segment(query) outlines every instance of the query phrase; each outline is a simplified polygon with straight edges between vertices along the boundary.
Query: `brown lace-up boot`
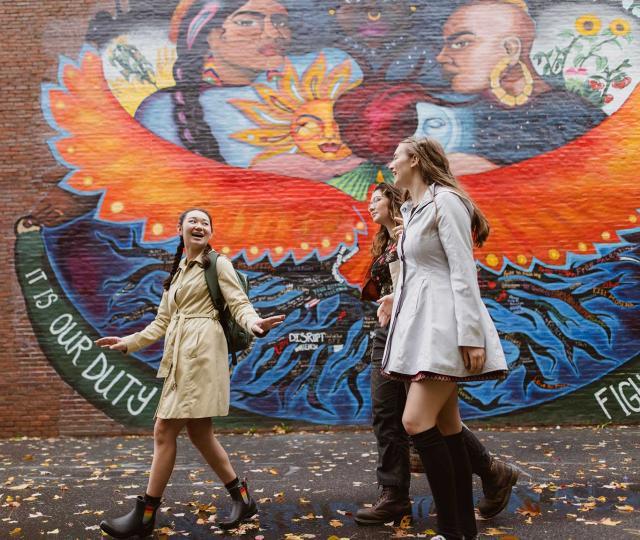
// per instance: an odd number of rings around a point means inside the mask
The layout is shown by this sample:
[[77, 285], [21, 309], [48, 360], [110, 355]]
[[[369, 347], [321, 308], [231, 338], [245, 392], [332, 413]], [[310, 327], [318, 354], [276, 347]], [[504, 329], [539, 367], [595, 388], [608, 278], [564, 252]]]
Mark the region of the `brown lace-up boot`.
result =
[[383, 486], [382, 492], [374, 506], [370, 508], [363, 508], [358, 510], [354, 519], [358, 525], [379, 525], [393, 521], [397, 526], [404, 516], [411, 518], [412, 509], [408, 494], [408, 490], [394, 486]]
[[490, 518], [495, 516], [503, 510], [507, 505], [511, 494], [512, 488], [517, 482], [519, 475], [519, 471], [511, 465], [502, 462], [495, 458], [492, 458], [490, 473], [482, 476], [482, 485], [484, 496], [480, 501], [478, 505], [479, 514], [484, 518]]

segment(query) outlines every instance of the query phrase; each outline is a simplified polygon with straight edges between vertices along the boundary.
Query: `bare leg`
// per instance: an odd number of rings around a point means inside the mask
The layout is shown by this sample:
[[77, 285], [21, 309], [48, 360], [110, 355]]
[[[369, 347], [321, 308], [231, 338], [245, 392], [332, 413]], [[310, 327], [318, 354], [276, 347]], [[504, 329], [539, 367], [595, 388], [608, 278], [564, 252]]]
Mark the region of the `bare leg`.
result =
[[410, 385], [403, 417], [403, 425], [411, 437], [414, 447], [419, 454], [430, 485], [437, 512], [437, 528], [439, 533], [449, 540], [458, 540], [463, 538], [456, 508], [456, 498], [454, 466], [446, 443], [436, 424], [442, 418], [441, 413], [456, 388], [455, 383], [431, 380], [424, 380]]
[[226, 484], [236, 479], [237, 477], [226, 452], [214, 435], [212, 423], [210, 418], [188, 419], [187, 426], [187, 430], [190, 440], [199, 451], [221, 481]]
[[441, 410], [437, 418], [437, 424], [443, 436], [458, 434], [462, 431], [462, 423], [459, 411], [457, 391], [457, 385], [454, 384], [455, 391], [451, 392], [447, 400]]
[[152, 464], [146, 493], [153, 497], [161, 497], [165, 489], [174, 468], [176, 455], [176, 441], [177, 437], [187, 421], [180, 419], [163, 419], [157, 418], [154, 427], [154, 451]]
[[[450, 397], [456, 391], [456, 383], [432, 380], [424, 380], [419, 382], [411, 383], [409, 387], [407, 398], [402, 420], [404, 427], [408, 434], [413, 435], [420, 433], [434, 427], [440, 418], [440, 413]], [[462, 430], [460, 425], [458, 431]]]

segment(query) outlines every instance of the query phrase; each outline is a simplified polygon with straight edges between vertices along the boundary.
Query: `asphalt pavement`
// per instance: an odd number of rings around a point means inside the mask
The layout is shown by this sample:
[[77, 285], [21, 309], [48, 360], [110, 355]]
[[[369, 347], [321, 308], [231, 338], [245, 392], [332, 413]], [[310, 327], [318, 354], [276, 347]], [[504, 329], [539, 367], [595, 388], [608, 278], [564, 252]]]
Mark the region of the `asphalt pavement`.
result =
[[[177, 464], [159, 513], [154, 536], [158, 538], [176, 537], [201, 538], [238, 536], [253, 539], [340, 539], [431, 538], [436, 518], [429, 513], [433, 502], [424, 475], [412, 475], [413, 522], [407, 529], [390, 525], [361, 528], [354, 523], [352, 516], [361, 505], [374, 502], [378, 493], [375, 477], [376, 445], [370, 430], [342, 431], [228, 434], [219, 436], [238, 472], [248, 478], [251, 492], [259, 502], [259, 519], [232, 533], [224, 533], [215, 525], [218, 513], [224, 515], [230, 501], [225, 491], [185, 436], [179, 440]], [[478, 521], [480, 539], [615, 539], [640, 538], [640, 426], [608, 427], [600, 428], [543, 428], [480, 430], [476, 434], [493, 453], [521, 469], [521, 476], [506, 510], [494, 519]], [[33, 439], [25, 438], [0, 440], [0, 538], [97, 539], [102, 537], [98, 524], [102, 518], [127, 513], [136, 495], [143, 494], [152, 454], [152, 437], [122, 437]], [[475, 494], [480, 497], [480, 482], [475, 479]]]

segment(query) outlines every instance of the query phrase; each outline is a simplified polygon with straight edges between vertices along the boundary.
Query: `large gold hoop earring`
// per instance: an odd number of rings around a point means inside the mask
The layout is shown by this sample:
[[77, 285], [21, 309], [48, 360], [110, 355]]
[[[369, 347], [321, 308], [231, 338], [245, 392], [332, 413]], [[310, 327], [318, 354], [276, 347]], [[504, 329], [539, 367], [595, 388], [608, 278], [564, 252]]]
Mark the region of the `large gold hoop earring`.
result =
[[510, 62], [509, 58], [505, 57], [494, 67], [490, 75], [491, 91], [500, 102], [510, 107], [520, 106], [526, 103], [532, 94], [533, 90], [533, 78], [531, 72], [522, 61], [517, 61], [520, 67], [525, 81], [525, 86], [520, 94], [514, 95], [507, 92], [501, 85], [501, 78], [504, 72], [508, 69]]

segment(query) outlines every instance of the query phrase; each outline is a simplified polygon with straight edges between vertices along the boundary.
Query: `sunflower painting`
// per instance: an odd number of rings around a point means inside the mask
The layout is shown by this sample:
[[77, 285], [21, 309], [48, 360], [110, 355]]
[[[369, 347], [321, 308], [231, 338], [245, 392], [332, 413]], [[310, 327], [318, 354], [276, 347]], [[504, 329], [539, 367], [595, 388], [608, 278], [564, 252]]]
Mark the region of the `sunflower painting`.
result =
[[338, 98], [361, 83], [360, 79], [352, 80], [351, 62], [346, 60], [331, 70], [327, 70], [327, 60], [321, 53], [300, 77], [291, 62], [287, 60], [275, 89], [265, 84], [257, 84], [253, 87], [262, 101], [237, 99], [229, 101], [258, 126], [234, 134], [232, 138], [265, 149], [253, 159], [253, 164], [283, 154], [300, 153], [315, 159], [326, 161], [341, 160], [351, 156], [351, 150], [341, 139], [339, 127], [334, 117], [334, 105]]
[[634, 40], [631, 23], [627, 18], [618, 16], [612, 18], [610, 13], [604, 12], [600, 14], [588, 13], [578, 15], [574, 20], [571, 28], [566, 28], [557, 35], [557, 42], [549, 44], [548, 49], [537, 52], [533, 56], [543, 75], [549, 77], [563, 77], [566, 89], [579, 95], [601, 108], [610, 107], [618, 94], [619, 100], [626, 96], [628, 92], [619, 93], [634, 82], [631, 73], [633, 62], [630, 56], [629, 46]]

